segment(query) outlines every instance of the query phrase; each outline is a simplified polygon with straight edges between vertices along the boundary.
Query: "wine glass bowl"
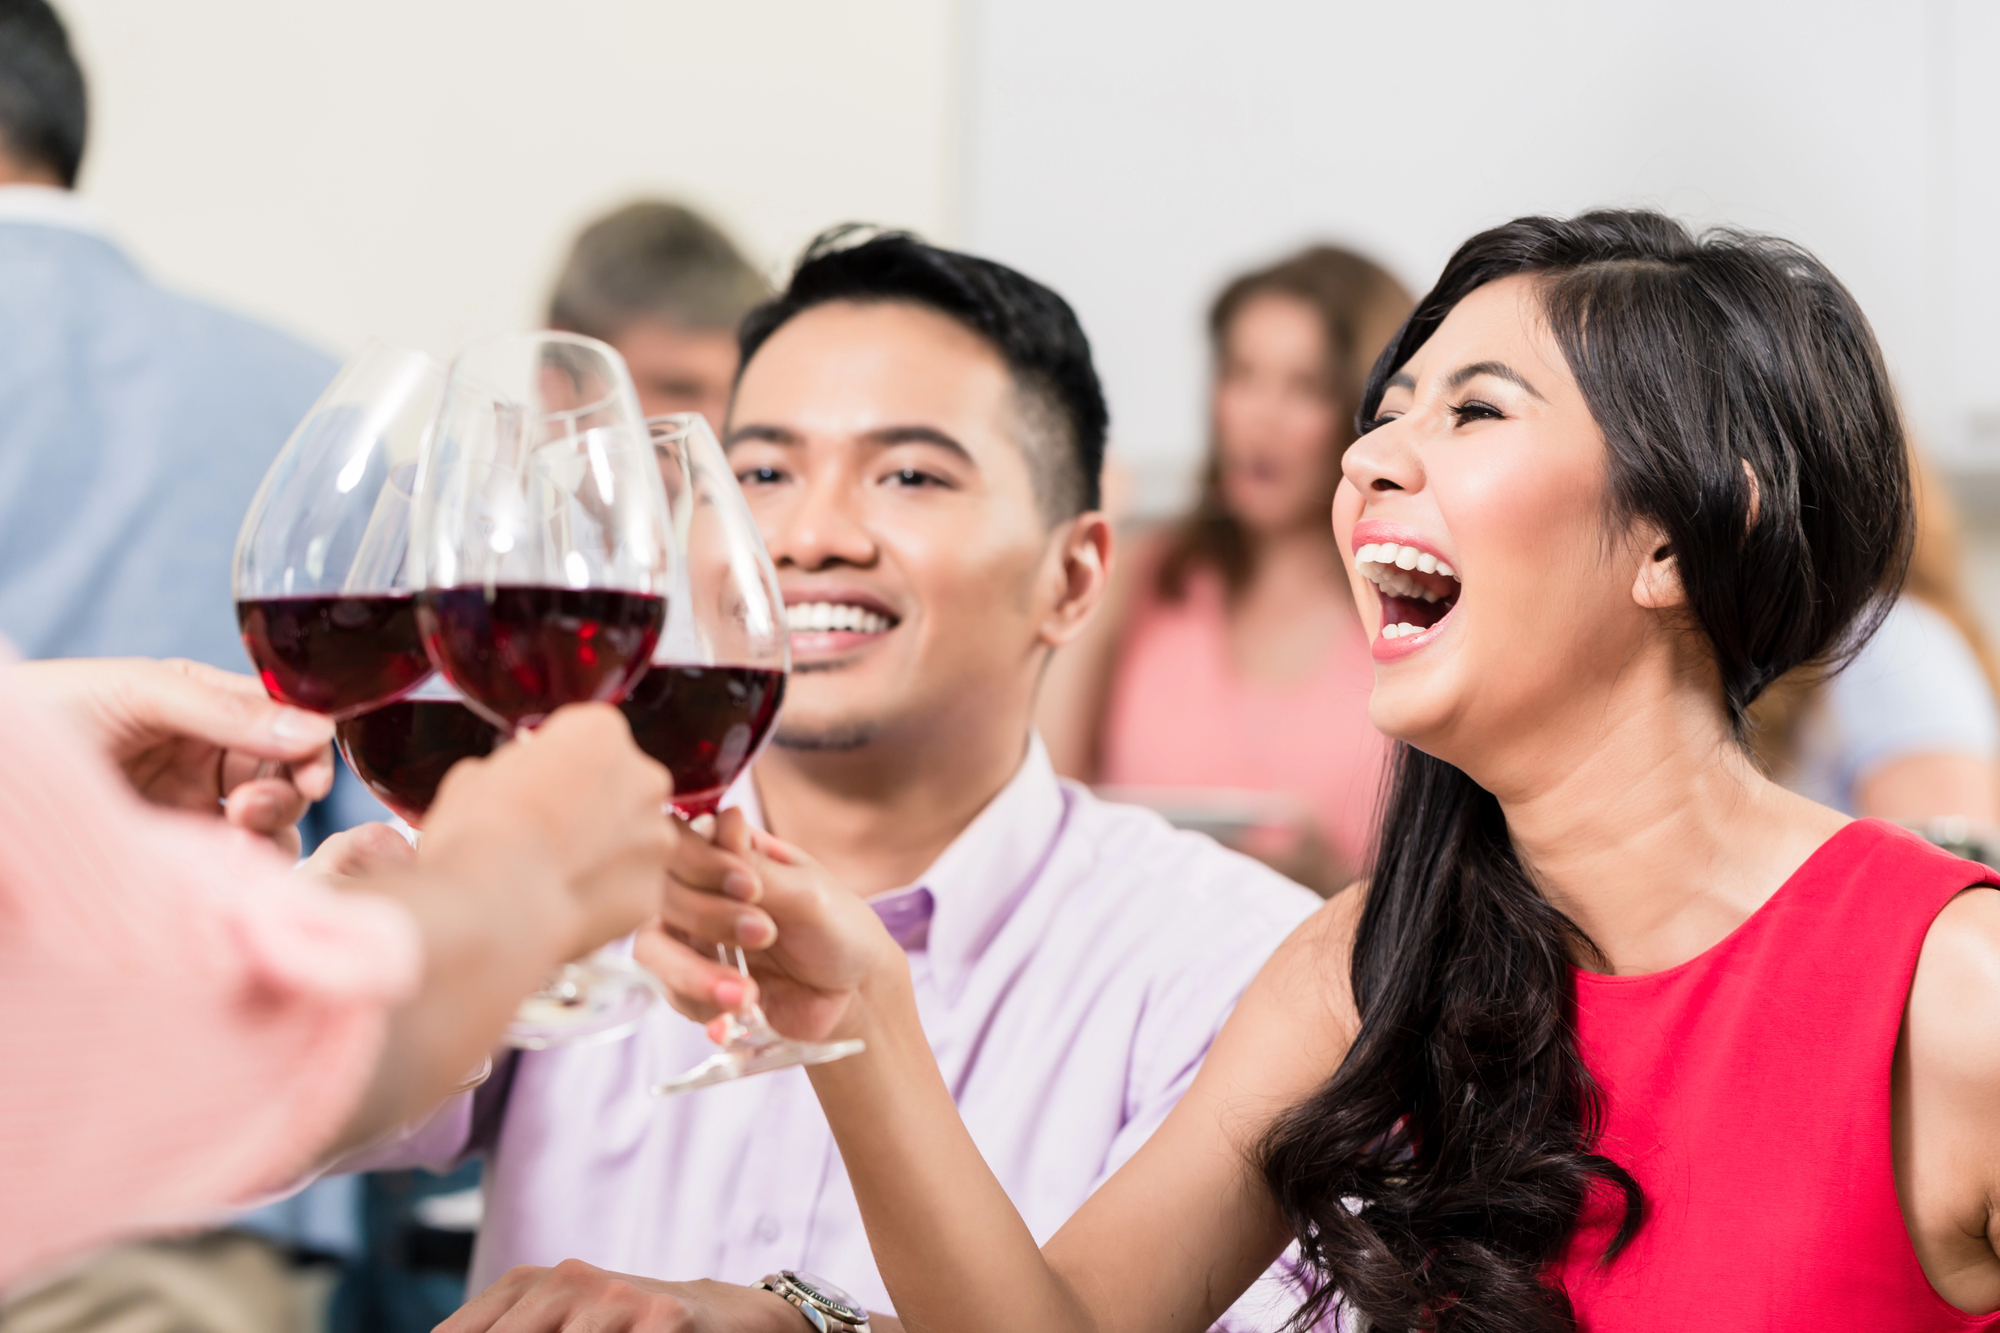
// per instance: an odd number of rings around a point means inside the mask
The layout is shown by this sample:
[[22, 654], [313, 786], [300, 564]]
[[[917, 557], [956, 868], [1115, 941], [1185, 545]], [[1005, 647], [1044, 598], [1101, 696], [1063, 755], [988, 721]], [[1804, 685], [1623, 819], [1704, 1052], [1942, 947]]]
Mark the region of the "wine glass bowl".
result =
[[[648, 421], [683, 553], [667, 620], [647, 672], [621, 706], [640, 747], [668, 768], [673, 778], [673, 809], [693, 821], [712, 813], [769, 739], [777, 719], [790, 669], [789, 632], [776, 572], [725, 454], [704, 419], [697, 414], [679, 414]], [[863, 1049], [861, 1042], [803, 1042], [777, 1034], [754, 1004], [725, 1019], [724, 1039], [715, 1055], [654, 1087], [658, 1095], [670, 1095], [762, 1072], [835, 1060]], [[718, 944], [717, 956], [748, 974], [742, 950]]]
[[416, 688], [432, 669], [418, 634], [407, 555], [413, 486], [422, 444], [442, 391], [443, 369], [426, 354], [371, 341], [341, 371], [283, 446], [256, 493], [239, 532], [232, 579], [239, 624], [249, 655], [268, 693], [285, 703], [340, 719]]
[[781, 706], [790, 667], [789, 636], [775, 570], [719, 443], [702, 417], [688, 412], [647, 421], [674, 519], [682, 558], [665, 624], [647, 671], [621, 705], [640, 747], [668, 768], [673, 778], [672, 808], [686, 819], [713, 812], [768, 739]]
[[506, 739], [501, 729], [466, 705], [463, 696], [442, 677], [433, 675], [404, 697], [337, 721], [334, 739], [350, 769], [371, 793], [413, 828], [419, 828], [448, 770], [462, 759], [487, 756]]
[[613, 349], [577, 334], [507, 334], [469, 347], [453, 365], [420, 484], [415, 543], [422, 580], [416, 615], [430, 659], [488, 719], [510, 731], [531, 727], [565, 702], [619, 701], [644, 670], [665, 618], [675, 541], [667, 498], [627, 372]]
[[[644, 671], [661, 632], [676, 568], [676, 533], [661, 473], [628, 371], [607, 344], [572, 333], [502, 334], [467, 347], [451, 366], [417, 484], [411, 542], [417, 624], [429, 659], [470, 710], [508, 736], [530, 736], [533, 727], [565, 703], [619, 702]], [[527, 1049], [613, 1039], [631, 1033], [660, 994], [657, 981], [627, 960], [604, 951], [570, 964], [519, 1009], [507, 1041]], [[477, 743], [462, 717], [439, 711], [437, 725], [467, 743]]]

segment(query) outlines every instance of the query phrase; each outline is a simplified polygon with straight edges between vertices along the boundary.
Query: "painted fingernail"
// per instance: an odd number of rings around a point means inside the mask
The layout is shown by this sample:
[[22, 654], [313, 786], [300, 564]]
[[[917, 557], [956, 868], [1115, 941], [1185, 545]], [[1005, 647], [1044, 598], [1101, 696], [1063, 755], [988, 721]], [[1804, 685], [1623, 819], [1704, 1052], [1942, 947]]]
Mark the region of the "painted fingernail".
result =
[[739, 942], [747, 946], [759, 946], [768, 942], [770, 928], [767, 922], [760, 917], [746, 916], [737, 921], [736, 934]]

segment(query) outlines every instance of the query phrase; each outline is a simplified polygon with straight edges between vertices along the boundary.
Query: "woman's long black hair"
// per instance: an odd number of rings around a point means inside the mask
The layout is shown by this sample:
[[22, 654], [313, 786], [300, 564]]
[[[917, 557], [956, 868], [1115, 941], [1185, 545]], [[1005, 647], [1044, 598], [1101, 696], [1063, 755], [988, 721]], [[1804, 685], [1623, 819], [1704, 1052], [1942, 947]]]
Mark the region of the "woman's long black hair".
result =
[[[1360, 1032], [1331, 1081], [1274, 1125], [1262, 1150], [1265, 1176], [1296, 1231], [1314, 1282], [1294, 1327], [1310, 1328], [1340, 1300], [1377, 1330], [1561, 1330], [1575, 1327], [1570, 1301], [1551, 1276], [1594, 1189], [1624, 1195], [1624, 1219], [1603, 1260], [1609, 1263], [1643, 1223], [1643, 1183], [1594, 1149], [1598, 1100], [1575, 1041], [1573, 961], [1595, 954], [1588, 939], [1541, 895], [1516, 856], [1499, 802], [1456, 767], [1400, 744], [1350, 966]], [[1476, 235], [1459, 250], [1374, 368], [1359, 413], [1363, 424], [1375, 417], [1387, 381], [1471, 291], [1505, 276], [1533, 275], [1547, 320], [1609, 449], [1608, 521], [1652, 520], [1671, 542], [1691, 615], [1713, 652], [1725, 709], [1740, 738], [1746, 707], [1786, 670], [1851, 654], [1880, 621], [1909, 557], [1911, 489], [1900, 417], [1872, 331], [1851, 295], [1816, 258], [1782, 240], [1724, 231], [1698, 236], [1655, 212], [1604, 211], [1567, 219], [1527, 217]]]

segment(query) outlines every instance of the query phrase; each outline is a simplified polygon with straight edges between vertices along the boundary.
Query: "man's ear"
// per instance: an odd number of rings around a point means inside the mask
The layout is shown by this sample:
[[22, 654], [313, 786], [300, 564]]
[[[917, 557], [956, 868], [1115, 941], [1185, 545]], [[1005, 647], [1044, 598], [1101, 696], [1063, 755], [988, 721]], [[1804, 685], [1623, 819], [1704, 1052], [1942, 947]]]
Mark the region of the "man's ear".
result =
[[1061, 524], [1051, 550], [1051, 558], [1057, 567], [1052, 576], [1059, 582], [1057, 599], [1043, 623], [1040, 638], [1049, 647], [1058, 648], [1076, 638], [1106, 595], [1114, 552], [1113, 528], [1104, 513], [1091, 510]]
[[1663, 531], [1650, 523], [1641, 521], [1633, 526], [1633, 543], [1644, 553], [1634, 581], [1632, 594], [1636, 604], [1649, 609], [1669, 609], [1686, 606], [1686, 592], [1681, 579], [1677, 556]]

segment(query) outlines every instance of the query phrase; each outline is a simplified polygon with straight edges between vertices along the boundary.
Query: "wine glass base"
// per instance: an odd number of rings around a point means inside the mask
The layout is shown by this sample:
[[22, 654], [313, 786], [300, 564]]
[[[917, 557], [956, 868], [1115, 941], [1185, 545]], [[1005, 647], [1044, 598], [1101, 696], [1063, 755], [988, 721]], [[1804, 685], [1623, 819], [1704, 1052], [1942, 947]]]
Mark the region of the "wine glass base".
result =
[[594, 960], [565, 965], [550, 983], [523, 1001], [505, 1035], [506, 1045], [519, 1049], [534, 1050], [613, 1041], [629, 1035], [636, 1029], [658, 997], [658, 991], [650, 977], [636, 968], [616, 967]]
[[793, 1067], [821, 1064], [859, 1053], [866, 1047], [859, 1038], [830, 1042], [806, 1042], [781, 1038], [773, 1042], [745, 1043], [725, 1047], [684, 1073], [656, 1084], [653, 1089], [654, 1095], [665, 1097], [752, 1075]]

